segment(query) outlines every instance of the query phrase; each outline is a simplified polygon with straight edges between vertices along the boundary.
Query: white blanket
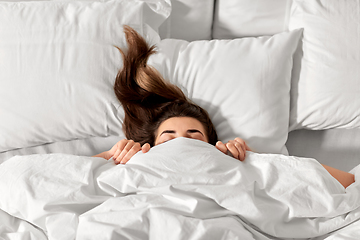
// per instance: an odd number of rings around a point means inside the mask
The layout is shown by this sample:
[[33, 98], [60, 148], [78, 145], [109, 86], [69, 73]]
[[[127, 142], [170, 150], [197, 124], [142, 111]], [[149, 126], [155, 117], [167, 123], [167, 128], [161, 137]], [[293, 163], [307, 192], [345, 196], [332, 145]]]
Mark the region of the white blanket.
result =
[[[360, 236], [359, 228], [350, 226], [355, 225], [359, 226], [360, 212], [360, 185], [357, 181], [346, 189], [335, 179], [315, 160], [280, 155], [248, 153], [245, 161], [241, 162], [220, 152], [213, 146], [197, 140], [179, 138], [152, 148], [148, 153], [138, 153], [125, 165], [116, 165], [112, 162], [103, 159], [60, 154], [16, 156], [0, 165], [0, 208], [13, 216], [27, 221], [43, 231], [49, 239], [193, 239], [238, 239], [311, 238], [324, 239], [339, 232], [354, 236]], [[353, 170], [358, 181], [360, 175], [360, 166]]]

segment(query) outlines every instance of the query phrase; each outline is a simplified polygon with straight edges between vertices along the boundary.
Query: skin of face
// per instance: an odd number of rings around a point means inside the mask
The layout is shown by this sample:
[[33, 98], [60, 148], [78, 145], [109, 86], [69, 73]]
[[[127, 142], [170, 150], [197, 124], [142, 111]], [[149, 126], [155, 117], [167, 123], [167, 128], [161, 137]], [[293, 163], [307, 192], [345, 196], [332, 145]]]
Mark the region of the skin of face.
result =
[[208, 138], [207, 138], [205, 129], [203, 125], [197, 119], [189, 117], [173, 117], [168, 119], [161, 123], [156, 133], [155, 145], [157, 145], [165, 142], [179, 137], [183, 137], [195, 139], [203, 141], [208, 143]]

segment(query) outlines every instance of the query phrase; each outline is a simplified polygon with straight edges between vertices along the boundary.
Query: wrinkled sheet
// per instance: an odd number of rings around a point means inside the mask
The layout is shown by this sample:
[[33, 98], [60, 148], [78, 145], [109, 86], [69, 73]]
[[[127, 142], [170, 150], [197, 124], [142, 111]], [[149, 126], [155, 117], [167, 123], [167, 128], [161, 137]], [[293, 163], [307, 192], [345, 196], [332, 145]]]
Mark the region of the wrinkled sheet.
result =
[[[316, 160], [271, 154], [259, 154], [248, 152], [246, 160], [241, 162], [220, 152], [213, 146], [197, 140], [178, 138], [152, 148], [148, 153], [138, 153], [125, 165], [116, 165], [112, 162], [103, 159], [62, 154], [41, 154], [25, 156], [15, 156], [0, 165], [0, 208], [5, 212], [0, 212], [1, 218], [10, 219], [0, 230], [1, 239], [56, 239], [254, 239], [258, 240], [271, 239], [308, 238], [329, 240], [344, 236], [348, 239], [358, 239], [360, 222], [360, 166], [353, 169], [357, 181], [346, 189], [323, 168]], [[19, 232], [12, 234], [7, 225]], [[15, 238], [18, 233], [22, 238]]]

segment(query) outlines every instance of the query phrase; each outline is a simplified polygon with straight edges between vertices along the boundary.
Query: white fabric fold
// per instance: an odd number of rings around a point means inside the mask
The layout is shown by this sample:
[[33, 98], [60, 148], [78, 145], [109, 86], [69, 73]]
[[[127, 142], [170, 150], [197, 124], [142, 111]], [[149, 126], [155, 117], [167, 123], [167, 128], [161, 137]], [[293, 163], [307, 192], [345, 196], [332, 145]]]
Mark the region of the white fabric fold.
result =
[[[323, 168], [316, 160], [272, 154], [259, 154], [248, 152], [246, 160], [242, 162], [224, 154], [211, 145], [197, 140], [179, 138], [154, 147], [147, 153], [138, 152], [126, 165], [118, 165], [100, 158], [81, 157], [61, 154], [17, 156], [0, 165], [0, 174], [2, 178], [0, 185], [0, 208], [12, 215], [25, 220], [39, 227], [48, 235], [49, 239], [97, 239], [142, 238], [146, 236], [152, 239], [229, 239], [315, 238], [319, 239], [354, 222], [360, 219], [360, 185], [357, 181], [346, 189]], [[359, 180], [359, 171], [353, 170]]]

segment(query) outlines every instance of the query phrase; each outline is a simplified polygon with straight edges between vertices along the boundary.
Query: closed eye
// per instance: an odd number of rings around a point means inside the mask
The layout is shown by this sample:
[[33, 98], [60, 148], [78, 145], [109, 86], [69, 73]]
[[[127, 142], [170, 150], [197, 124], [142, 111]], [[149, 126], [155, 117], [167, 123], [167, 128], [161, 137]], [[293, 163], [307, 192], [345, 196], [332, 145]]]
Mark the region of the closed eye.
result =
[[[202, 132], [196, 129], [190, 129], [186, 131], [189, 133], [199, 133], [204, 136]], [[173, 134], [177, 133], [173, 130], [167, 130], [163, 131], [160, 135], [160, 136], [167, 133], [169, 134]]]
[[160, 136], [166, 133], [173, 134], [175, 134], [175, 131], [173, 130], [167, 130], [163, 131], [160, 135]]
[[190, 129], [186, 131], [189, 133], [199, 133], [204, 136], [202, 132], [196, 129]]

